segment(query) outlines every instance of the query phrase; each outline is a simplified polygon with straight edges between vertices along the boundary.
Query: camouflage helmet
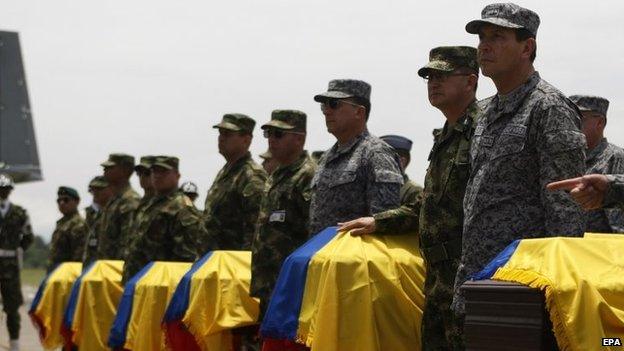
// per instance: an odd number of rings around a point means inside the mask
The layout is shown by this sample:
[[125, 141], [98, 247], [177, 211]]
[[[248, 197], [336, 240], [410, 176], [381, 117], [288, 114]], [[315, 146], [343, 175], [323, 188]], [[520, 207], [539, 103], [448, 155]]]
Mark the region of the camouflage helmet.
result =
[[0, 188], [13, 188], [14, 186], [14, 182], [11, 176], [7, 174], [0, 174]]

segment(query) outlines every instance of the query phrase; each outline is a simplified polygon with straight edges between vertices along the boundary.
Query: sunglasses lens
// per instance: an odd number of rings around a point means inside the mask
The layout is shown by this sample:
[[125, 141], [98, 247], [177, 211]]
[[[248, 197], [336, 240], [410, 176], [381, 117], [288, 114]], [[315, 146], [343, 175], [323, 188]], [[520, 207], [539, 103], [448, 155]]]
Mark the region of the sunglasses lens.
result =
[[273, 137], [277, 139], [282, 138], [283, 134], [284, 135], [283, 131], [275, 129], [265, 129], [263, 134], [265, 138]]
[[328, 105], [331, 107], [329, 108], [335, 109], [337, 108], [339, 104], [339, 100], [331, 99], [333, 100], [329, 100]]

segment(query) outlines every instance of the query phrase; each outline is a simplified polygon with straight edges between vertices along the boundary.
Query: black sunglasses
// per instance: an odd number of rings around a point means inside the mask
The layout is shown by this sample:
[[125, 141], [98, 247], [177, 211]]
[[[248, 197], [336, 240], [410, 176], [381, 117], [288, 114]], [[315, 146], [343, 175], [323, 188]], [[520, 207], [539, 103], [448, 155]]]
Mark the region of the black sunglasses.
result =
[[66, 203], [71, 201], [71, 198], [69, 197], [60, 197], [57, 199], [57, 203], [59, 204], [62, 203]]
[[270, 128], [269, 129], [265, 129], [263, 132], [263, 136], [268, 139], [269, 137], [273, 137], [277, 139], [283, 138], [282, 137], [286, 134], [294, 134], [305, 135], [305, 133], [299, 132], [285, 131], [280, 129], [276, 129]]

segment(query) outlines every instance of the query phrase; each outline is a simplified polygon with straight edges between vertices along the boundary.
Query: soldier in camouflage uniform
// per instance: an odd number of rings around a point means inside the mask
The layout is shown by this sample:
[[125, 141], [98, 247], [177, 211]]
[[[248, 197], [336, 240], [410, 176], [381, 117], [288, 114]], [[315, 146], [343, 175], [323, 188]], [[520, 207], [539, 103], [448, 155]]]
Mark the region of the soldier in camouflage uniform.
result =
[[[608, 100], [602, 97], [582, 95], [574, 95], [569, 97], [577, 106], [581, 110], [582, 118], [582, 131], [586, 138], [587, 144], [586, 174], [620, 174], [624, 173], [624, 150], [608, 142], [604, 135], [604, 129], [607, 123], [607, 112], [609, 104]], [[587, 212], [585, 232], [619, 233], [624, 233], [624, 212], [619, 209], [600, 209]]]
[[263, 160], [261, 164], [263, 168], [264, 168], [268, 175], [272, 174], [274, 170], [278, 167], [278, 163], [273, 157], [270, 151], [268, 149], [267, 151], [259, 155], [259, 157]]
[[138, 206], [140, 199], [139, 195], [133, 190], [129, 183], [129, 179], [134, 170], [134, 157], [126, 154], [111, 154], [108, 160], [101, 164], [104, 168], [104, 175], [116, 194], [106, 207], [103, 214], [102, 225], [98, 241], [97, 259], [113, 259], [124, 260], [133, 234], [133, 221], [134, 213]]
[[18, 249], [26, 250], [32, 243], [34, 239], [28, 215], [25, 209], [10, 202], [8, 198], [14, 187], [12, 178], [5, 174], [0, 174], [0, 293], [3, 304], [3, 309], [6, 314], [6, 323], [10, 338], [10, 350], [19, 350], [20, 315], [18, 311], [23, 302], [20, 278], [20, 269], [18, 259]]
[[358, 234], [373, 233], [386, 233], [401, 234], [418, 231], [420, 237], [421, 249], [427, 268], [424, 291], [425, 301], [422, 323], [422, 350], [463, 350], [461, 334], [461, 320], [456, 320], [450, 307], [453, 296], [454, 282], [460, 256], [463, 220], [463, 199], [469, 174], [469, 150], [479, 111], [475, 97], [478, 78], [477, 52], [475, 48], [463, 46], [433, 48], [429, 56], [429, 63], [419, 70], [418, 74], [427, 81], [429, 102], [441, 111], [446, 119], [443, 128], [434, 130], [434, 144], [429, 155], [430, 162], [425, 179], [425, 186], [422, 196], [405, 203], [399, 208], [375, 214], [369, 221], [362, 219], [352, 222], [346, 229], [353, 229]]
[[481, 19], [469, 22], [466, 26], [468, 33], [479, 34], [479, 62], [483, 74], [494, 80], [498, 93], [483, 102], [483, 113], [478, 120], [471, 148], [471, 171], [464, 202], [464, 224], [462, 256], [457, 276], [453, 306], [458, 315], [464, 315], [464, 298], [460, 286], [474, 274], [478, 272], [512, 241], [519, 239], [558, 236], [581, 236], [584, 231], [584, 219], [580, 208], [562, 191], [548, 192], [545, 185], [555, 180], [582, 175], [585, 171], [585, 138], [580, 129], [580, 113], [574, 104], [557, 89], [542, 79], [533, 66], [536, 47], [536, 35], [540, 20], [535, 12], [510, 3], [488, 5], [482, 10]]
[[88, 227], [78, 210], [80, 199], [78, 192], [74, 189], [69, 187], [61, 186], [57, 192], [57, 202], [59, 210], [62, 213], [63, 217], [57, 221], [57, 224], [51, 238], [50, 249], [47, 271], [49, 272], [62, 262], [67, 262], [71, 261], [78, 262], [82, 261], [85, 244], [88, 234]]
[[137, 227], [138, 233], [124, 266], [123, 281], [126, 282], [144, 266], [151, 261], [167, 261], [194, 262], [200, 253], [198, 249], [199, 240], [206, 235], [201, 218], [201, 213], [195, 209], [192, 203], [178, 188], [178, 184], [180, 176], [178, 169], [179, 161], [177, 157], [167, 156], [157, 156], [151, 166], [151, 178], [156, 194], [145, 213], [138, 220]]
[[366, 216], [392, 208], [398, 207], [400, 190], [403, 183], [403, 177], [397, 155], [391, 147], [380, 139], [370, 134], [367, 129], [367, 122], [370, 111], [370, 98], [371, 86], [363, 81], [347, 79], [330, 80], [327, 92], [315, 96], [313, 100], [320, 102], [328, 131], [336, 137], [337, 141], [323, 156], [319, 161], [318, 168], [312, 182], [312, 197], [310, 207], [310, 233], [315, 234], [330, 226], [334, 226], [351, 219]]
[[264, 314], [284, 259], [298, 247], [307, 241], [308, 237], [309, 208], [311, 196], [310, 185], [316, 166], [304, 149], [306, 134], [306, 114], [296, 110], [276, 110], [272, 112], [271, 121], [262, 126], [269, 143], [269, 149], [279, 166], [266, 182], [256, 231], [252, 247], [252, 275], [250, 295], [260, 298], [261, 316]]
[[411, 158], [410, 154], [412, 146], [412, 142], [410, 139], [397, 135], [387, 135], [379, 137], [385, 142], [393, 148], [397, 153], [399, 157], [401, 168], [403, 172], [403, 179], [404, 183], [400, 192], [400, 204], [402, 205], [417, 202], [420, 195], [421, 195], [423, 188], [410, 179], [409, 178], [405, 171], [410, 162]]
[[88, 227], [89, 231], [85, 246], [84, 253], [82, 258], [83, 266], [83, 271], [87, 268], [89, 264], [97, 259], [98, 238], [101, 231], [103, 213], [105, 208], [109, 202], [114, 196], [114, 191], [104, 176], [96, 176], [89, 182], [89, 191], [93, 196], [93, 204], [87, 208], [92, 208], [94, 212], [91, 218], [87, 217], [86, 223]]
[[221, 123], [213, 126], [219, 130], [219, 153], [223, 155], [226, 160], [226, 164], [218, 173], [206, 197], [204, 213], [204, 220], [208, 235], [207, 239], [202, 243], [202, 253], [213, 249], [230, 250], [250, 250], [253, 237], [264, 186], [267, 176], [265, 170], [252, 159], [248, 150], [252, 140], [252, 135], [255, 124], [254, 120], [244, 114], [225, 114]]

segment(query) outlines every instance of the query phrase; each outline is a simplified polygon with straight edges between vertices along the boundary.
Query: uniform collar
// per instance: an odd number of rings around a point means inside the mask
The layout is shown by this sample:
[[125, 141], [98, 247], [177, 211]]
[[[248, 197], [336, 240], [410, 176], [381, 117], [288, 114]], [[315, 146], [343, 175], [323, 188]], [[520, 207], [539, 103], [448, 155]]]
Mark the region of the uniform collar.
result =
[[235, 170], [240, 169], [247, 161], [251, 159], [251, 155], [249, 151], [247, 151], [244, 155], [235, 162], [233, 164], [227, 165], [225, 167], [223, 176], [224, 176], [230, 173]]
[[603, 153], [604, 151], [607, 147], [608, 146], [608, 142], [606, 138], [602, 138], [600, 142], [597, 146], [590, 150], [588, 150], [586, 159], [587, 161], [588, 162], [594, 159]]
[[528, 93], [532, 91], [541, 79], [539, 73], [536, 71], [531, 74], [531, 75], [527, 81], [509, 93], [504, 95], [498, 94], [493, 98], [494, 106], [496, 106], [496, 111], [504, 113], [511, 113], [517, 110], [524, 99]]
[[334, 144], [330, 150], [327, 159], [327, 163], [335, 159], [341, 155], [349, 153], [364, 139], [371, 135], [366, 128], [362, 133], [355, 137], [354, 139], [342, 146], [337, 143]]
[[280, 166], [275, 170], [274, 175], [278, 175], [282, 173], [290, 171], [294, 173], [295, 172], [301, 168], [309, 157], [308, 152], [304, 150], [296, 161], [288, 165], [284, 166]]

